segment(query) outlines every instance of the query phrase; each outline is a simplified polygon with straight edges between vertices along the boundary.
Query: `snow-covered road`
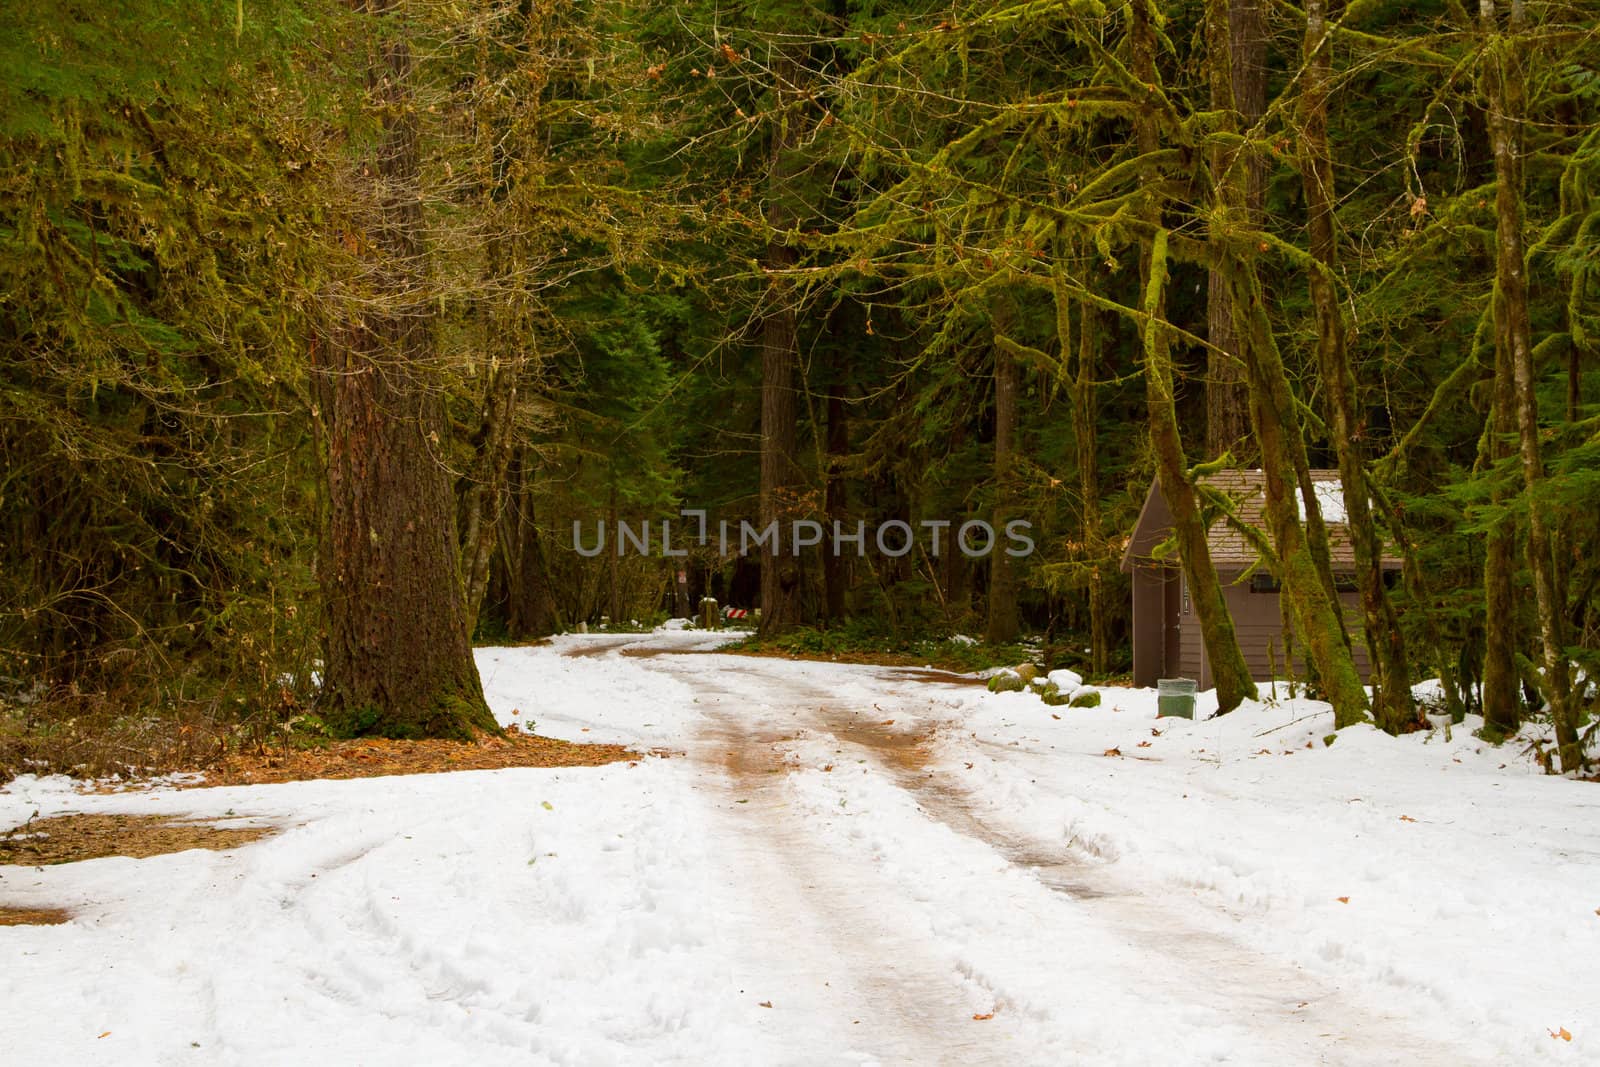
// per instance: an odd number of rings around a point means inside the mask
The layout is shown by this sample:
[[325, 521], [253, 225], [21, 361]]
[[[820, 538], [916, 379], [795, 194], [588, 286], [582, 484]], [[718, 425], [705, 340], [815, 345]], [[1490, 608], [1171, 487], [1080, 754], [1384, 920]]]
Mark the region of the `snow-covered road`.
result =
[[1459, 728], [1450, 742], [1346, 731], [1327, 749], [1317, 706], [1288, 700], [1201, 724], [1154, 718], [1153, 694], [1108, 689], [1101, 709], [1048, 708], [1028, 694], [997, 694], [940, 673], [711, 654], [714, 636], [664, 632], [646, 637], [568, 637], [538, 648], [480, 650], [486, 689], [502, 719], [532, 718], [541, 734], [667, 748], [682, 755], [593, 769], [516, 770], [89, 797], [58, 779], [22, 779], [0, 792], [0, 831], [40, 811], [181, 813], [274, 822], [283, 832], [231, 852], [104, 859], [45, 869], [0, 868], [0, 904], [67, 907], [77, 915], [67, 926], [0, 928], [0, 1059], [81, 1063], [416, 1063], [711, 1064], [1596, 1062], [1600, 1053], [1600, 795], [1592, 785], [1543, 778]]

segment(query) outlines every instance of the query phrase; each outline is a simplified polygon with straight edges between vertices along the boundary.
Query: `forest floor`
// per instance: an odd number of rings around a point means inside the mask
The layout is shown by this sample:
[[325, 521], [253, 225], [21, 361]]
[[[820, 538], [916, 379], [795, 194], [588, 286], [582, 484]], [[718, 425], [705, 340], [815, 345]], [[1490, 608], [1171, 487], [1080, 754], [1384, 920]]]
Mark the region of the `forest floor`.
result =
[[53, 864], [46, 856], [0, 856], [0, 1047], [19, 1063], [50, 1057], [74, 1063], [433, 1063], [710, 1064], [1596, 1062], [1600, 1047], [1600, 794], [1594, 785], [1541, 776], [1519, 742], [1493, 749], [1469, 731], [1389, 739], [1365, 727], [1342, 730], [1330, 748], [1326, 706], [1285, 699], [1205, 722], [1155, 718], [1153, 692], [1108, 688], [1098, 709], [1049, 708], [1030, 694], [990, 694], [964, 677], [925, 669], [717, 655], [718, 634], [567, 636], [539, 647], [479, 650], [486, 691], [502, 721], [558, 738], [673, 754], [588, 767], [509, 767], [438, 774], [94, 793], [63, 778], [20, 778], [0, 791], [0, 834], [45, 850], [52, 818], [137, 820], [140, 827], [250, 833], [249, 839], [194, 841], [184, 851]]

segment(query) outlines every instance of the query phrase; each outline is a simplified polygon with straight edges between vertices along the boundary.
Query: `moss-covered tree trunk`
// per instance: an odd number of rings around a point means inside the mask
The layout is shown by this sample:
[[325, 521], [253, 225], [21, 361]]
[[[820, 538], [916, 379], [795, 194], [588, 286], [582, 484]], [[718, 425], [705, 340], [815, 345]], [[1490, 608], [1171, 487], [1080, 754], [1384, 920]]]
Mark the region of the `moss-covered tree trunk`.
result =
[[1480, 0], [1486, 48], [1490, 135], [1496, 174], [1497, 249], [1494, 306], [1497, 342], [1508, 350], [1513, 381], [1519, 459], [1525, 493], [1529, 497], [1527, 559], [1532, 571], [1544, 664], [1544, 694], [1550, 707], [1563, 772], [1581, 771], [1584, 761], [1571, 705], [1569, 665], [1565, 645], [1566, 596], [1555, 565], [1553, 531], [1537, 497], [1544, 478], [1528, 298], [1523, 227], [1521, 145], [1520, 125], [1524, 120], [1521, 38], [1525, 11], [1520, 0], [1512, 0], [1506, 33], [1500, 32], [1493, 0]]
[[461, 492], [462, 529], [460, 564], [467, 632], [474, 631], [489, 584], [490, 566], [497, 542], [513, 443], [512, 427], [521, 368], [519, 363], [507, 363], [491, 369], [485, 391], [480, 427], [474, 439], [475, 453]]
[[[1325, 534], [1321, 553], [1316, 549], [1314, 524], [1320, 520], [1315, 494], [1309, 487], [1304, 441], [1295, 398], [1263, 308], [1259, 283], [1249, 265], [1235, 258], [1228, 264], [1233, 277], [1236, 307], [1248, 310], [1243, 348], [1251, 394], [1252, 423], [1261, 455], [1266, 516], [1278, 561], [1283, 594], [1290, 601], [1301, 642], [1316, 669], [1325, 694], [1334, 709], [1336, 729], [1367, 720], [1368, 699], [1351, 652], [1327, 558]], [[1304, 501], [1306, 522], [1300, 518], [1300, 501]]]
[[1398, 733], [1415, 719], [1408, 658], [1398, 620], [1384, 584], [1382, 550], [1372, 511], [1355, 394], [1355, 380], [1349, 362], [1345, 325], [1334, 283], [1337, 249], [1334, 220], [1335, 184], [1328, 139], [1327, 96], [1331, 64], [1325, 0], [1308, 0], [1300, 106], [1302, 121], [1302, 185], [1307, 204], [1310, 250], [1318, 266], [1310, 272], [1310, 291], [1318, 332], [1317, 349], [1330, 434], [1337, 456], [1361, 602], [1364, 634], [1371, 665], [1378, 725], [1389, 733]]
[[1149, 245], [1146, 271], [1148, 278], [1144, 303], [1144, 370], [1151, 442], [1160, 489], [1172, 515], [1175, 540], [1216, 687], [1219, 714], [1233, 710], [1245, 699], [1256, 699], [1257, 690], [1239, 645], [1230, 613], [1209, 552], [1208, 534], [1193, 485], [1189, 482], [1175, 405], [1172, 364], [1164, 321], [1163, 294], [1167, 276], [1167, 231], [1159, 230]]
[[[1521, 698], [1516, 660], [1519, 637], [1518, 615], [1514, 585], [1516, 532], [1514, 520], [1504, 513], [1496, 518], [1486, 533], [1484, 545], [1484, 655], [1481, 686], [1481, 710], [1490, 731], [1505, 737], [1515, 733], [1521, 721]], [[1515, 426], [1515, 400], [1509, 346], [1503, 342], [1497, 324], [1491, 406], [1480, 454], [1480, 464], [1491, 465], [1510, 456]], [[1506, 505], [1512, 495], [1509, 489], [1496, 485], [1492, 501], [1496, 506]]]
[[[323, 694], [323, 718], [339, 733], [412, 737], [467, 737], [475, 730], [495, 730], [469, 645], [456, 550], [455, 503], [449, 476], [440, 453], [446, 428], [436, 373], [436, 342], [425, 270], [416, 118], [409, 92], [413, 62], [401, 28], [387, 25], [373, 45], [367, 94], [383, 125], [375, 149], [360, 169], [366, 179], [365, 200], [355, 208], [344, 242], [366, 268], [356, 284], [362, 287], [320, 351], [318, 383], [326, 460], [328, 514], [319, 571], [328, 616]], [[376, 17], [388, 12], [388, 0], [368, 0], [360, 9]]]
[[[1283, 594], [1290, 601], [1301, 641], [1317, 672], [1325, 694], [1334, 709], [1336, 729], [1367, 720], [1368, 700], [1353, 658], [1333, 581], [1316, 497], [1310, 486], [1304, 441], [1296, 400], [1265, 314], [1259, 282], [1250, 264], [1232, 256], [1228, 263], [1234, 286], [1235, 306], [1244, 311], [1242, 344], [1251, 392], [1252, 423], [1261, 455], [1266, 516], [1278, 561]], [[1307, 517], [1303, 523], [1299, 512], [1302, 500]], [[1320, 552], [1316, 540], [1320, 530], [1322, 542]]]
[[[1141, 321], [1149, 437], [1159, 486], [1171, 513], [1180, 560], [1215, 683], [1219, 714], [1231, 711], [1246, 699], [1255, 699], [1258, 693], [1243, 655], [1209, 551], [1208, 533], [1188, 471], [1178, 420], [1165, 305], [1168, 270], [1168, 234], [1161, 226], [1162, 203], [1151, 191], [1145, 213], [1155, 232], [1145, 243], [1141, 273], [1144, 281]], [[1156, 13], [1152, 0], [1133, 0], [1130, 30], [1135, 78], [1147, 85], [1156, 84]], [[1151, 104], [1135, 112], [1136, 148], [1143, 159], [1153, 159], [1160, 146], [1155, 117], [1150, 112]]]

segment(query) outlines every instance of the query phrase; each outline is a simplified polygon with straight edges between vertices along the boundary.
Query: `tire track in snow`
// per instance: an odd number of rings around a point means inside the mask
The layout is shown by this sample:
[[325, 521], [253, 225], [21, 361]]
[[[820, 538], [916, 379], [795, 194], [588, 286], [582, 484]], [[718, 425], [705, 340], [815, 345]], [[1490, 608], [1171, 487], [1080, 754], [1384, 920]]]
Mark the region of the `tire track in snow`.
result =
[[[765, 975], [754, 970], [742, 977], [753, 996], [763, 981], [788, 987], [809, 1015], [824, 1014], [836, 1017], [831, 1049], [820, 1035], [811, 1035], [809, 1048], [792, 1051], [792, 1063], [843, 1062], [907, 1064], [968, 1064], [988, 1061], [996, 1046], [1017, 1039], [1005, 1021], [979, 1029], [973, 1018], [992, 1004], [990, 992], [928, 946], [918, 930], [904, 922], [888, 885], [875, 886], [820, 852], [820, 844], [786, 798], [782, 745], [789, 735], [769, 724], [755, 725], [739, 713], [761, 700], [760, 695], [695, 679], [708, 722], [689, 754], [712, 769], [730, 839], [738, 843], [728, 858], [742, 898], [755, 906], [750, 918], [761, 930], [753, 938]], [[741, 951], [751, 947], [749, 930], [739, 933]], [[786, 1006], [774, 995], [775, 1012]]]
[[[782, 811], [774, 749], [803, 729], [833, 736], [912, 798], [920, 812], [963, 837], [982, 844], [1149, 957], [1152, 972], [1193, 1006], [1242, 1025], [1270, 1063], [1279, 1054], [1301, 1063], [1363, 1064], [1397, 1058], [1419, 1064], [1463, 1064], [1473, 1059], [1412, 1032], [1403, 1013], [1385, 1009], [1287, 961], [1276, 959], [1194, 921], [1195, 901], [1186, 897], [1181, 908], [1161, 901], [1061, 844], [1012, 833], [983, 818], [960, 785], [928, 767], [934, 735], [925, 724], [920, 730], [892, 729], [887, 721], [926, 716], [927, 710], [906, 691], [907, 682], [946, 682], [939, 672], [890, 669], [850, 676], [880, 689], [871, 713], [844, 708], [834, 693], [757, 659], [720, 660], [714, 675], [699, 656], [648, 657], [650, 666], [689, 684], [706, 699], [770, 709], [741, 721], [709, 707], [706, 744], [721, 747], [725, 769], [736, 783], [762, 773], [768, 780], [760, 789], [765, 841], [785, 853], [793, 876], [821, 869], [805, 857], [821, 843], [794, 827], [795, 814]], [[940, 1001], [939, 984], [960, 988], [947, 973], [943, 982], [878, 982], [875, 994], [893, 1001], [895, 1028], [913, 1035], [940, 1034], [940, 1040], [916, 1062], [938, 1062], [962, 1039], [961, 1022], [971, 1018], [948, 1003], [930, 1013], [926, 1004]], [[1016, 1048], [1000, 1054], [985, 1041], [957, 1057], [963, 1063], [1016, 1058]], [[822, 908], [852, 887], [811, 882]], [[627, 654], [645, 651], [621, 641], [603, 651]], [[873, 958], [851, 963], [852, 970], [872, 972]], [[981, 996], [970, 973], [962, 993]], [[865, 946], [875, 959], [884, 946]]]

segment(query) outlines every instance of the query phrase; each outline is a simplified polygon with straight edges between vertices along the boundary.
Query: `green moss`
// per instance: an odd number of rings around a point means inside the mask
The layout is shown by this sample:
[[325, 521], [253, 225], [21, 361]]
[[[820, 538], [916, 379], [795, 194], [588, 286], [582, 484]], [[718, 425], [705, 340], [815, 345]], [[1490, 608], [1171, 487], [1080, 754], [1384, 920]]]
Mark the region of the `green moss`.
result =
[[1026, 688], [1026, 681], [1014, 670], [1008, 668], [990, 678], [987, 687], [990, 692], [1020, 692]]
[[499, 733], [499, 726], [484, 701], [456, 693], [441, 693], [430, 703], [420, 708], [414, 706], [382, 709], [370, 703], [330, 712], [324, 718], [329, 734], [338, 737], [381, 737], [399, 740], [435, 739], [469, 741], [479, 732]]
[[881, 623], [865, 620], [853, 620], [828, 627], [800, 627], [767, 638], [754, 634], [725, 647], [727, 651], [913, 666], [927, 665], [939, 669], [965, 673], [1012, 665], [1027, 658], [1029, 652], [1017, 643], [996, 645], [964, 641], [938, 633], [898, 632]]

